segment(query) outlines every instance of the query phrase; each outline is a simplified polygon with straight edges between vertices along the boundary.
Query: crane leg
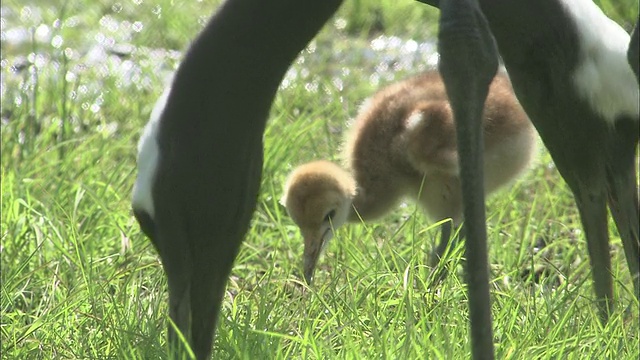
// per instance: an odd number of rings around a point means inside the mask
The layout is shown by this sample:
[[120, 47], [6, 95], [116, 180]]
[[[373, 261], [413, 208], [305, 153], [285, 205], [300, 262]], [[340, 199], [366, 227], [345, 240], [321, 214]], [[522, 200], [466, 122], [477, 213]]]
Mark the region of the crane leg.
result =
[[498, 53], [492, 34], [477, 2], [472, 0], [444, 1], [440, 4], [441, 11], [439, 41], [438, 45], [440, 56], [439, 69], [442, 75], [455, 118], [458, 141], [466, 233], [466, 244], [465, 251], [467, 262], [466, 271], [469, 296], [472, 354], [473, 360], [494, 359], [492, 326], [490, 301], [483, 175], [483, 161], [482, 112], [490, 84], [497, 71], [498, 63]]

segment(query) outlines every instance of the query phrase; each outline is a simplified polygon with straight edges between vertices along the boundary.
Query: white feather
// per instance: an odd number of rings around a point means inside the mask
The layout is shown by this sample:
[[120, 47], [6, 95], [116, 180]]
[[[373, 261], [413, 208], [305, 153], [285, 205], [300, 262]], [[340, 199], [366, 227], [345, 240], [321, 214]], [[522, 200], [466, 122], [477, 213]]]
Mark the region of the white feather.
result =
[[138, 168], [138, 175], [134, 184], [132, 204], [135, 209], [143, 210], [149, 214], [153, 220], [155, 214], [152, 189], [159, 160], [159, 149], [157, 139], [159, 121], [164, 110], [171, 88], [167, 87], [156, 103], [151, 113], [150, 119], [144, 129], [138, 145], [138, 156], [137, 160]]
[[630, 38], [623, 28], [606, 16], [597, 5], [590, 0], [563, 0], [562, 4], [575, 23], [579, 36], [580, 62], [573, 76], [574, 85], [579, 94], [591, 105], [592, 109], [612, 124], [619, 115], [628, 115], [638, 118], [639, 114], [639, 93], [637, 81], [627, 61], [626, 56]]

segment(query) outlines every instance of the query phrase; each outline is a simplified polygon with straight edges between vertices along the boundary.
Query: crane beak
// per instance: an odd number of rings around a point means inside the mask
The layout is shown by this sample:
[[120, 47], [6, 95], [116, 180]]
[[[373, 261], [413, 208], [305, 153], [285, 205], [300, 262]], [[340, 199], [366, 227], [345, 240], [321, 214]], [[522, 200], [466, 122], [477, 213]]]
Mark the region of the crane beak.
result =
[[330, 226], [319, 230], [319, 232], [303, 233], [304, 241], [304, 277], [307, 284], [312, 285], [313, 277], [316, 265], [322, 251], [326, 244], [331, 238], [333, 236], [333, 232]]

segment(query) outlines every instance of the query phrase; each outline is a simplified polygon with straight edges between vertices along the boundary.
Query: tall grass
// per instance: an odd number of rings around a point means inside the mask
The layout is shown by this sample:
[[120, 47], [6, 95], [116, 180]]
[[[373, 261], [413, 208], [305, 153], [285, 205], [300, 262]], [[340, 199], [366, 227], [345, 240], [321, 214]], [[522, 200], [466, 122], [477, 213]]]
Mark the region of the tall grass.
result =
[[[2, 4], [2, 34], [1, 275], [1, 357], [9, 359], [96, 358], [141, 359], [165, 357], [166, 283], [158, 257], [132, 217], [129, 202], [135, 171], [136, 142], [154, 103], [188, 43], [217, 5], [199, 1], [126, 2], [67, 0], [25, 3], [10, 0]], [[353, 2], [348, 2], [294, 65], [273, 106], [265, 138], [265, 158], [262, 187], [253, 222], [229, 280], [215, 344], [215, 358], [268, 359], [383, 358], [390, 359], [467, 357], [469, 353], [467, 301], [458, 248], [444, 262], [454, 273], [437, 287], [425, 262], [439, 232], [413, 204], [406, 204], [378, 223], [350, 225], [340, 230], [321, 261], [313, 288], [303, 285], [301, 270], [302, 243], [296, 228], [278, 202], [286, 174], [296, 165], [315, 158], [336, 159], [342, 134], [361, 101], [382, 85], [425, 68], [403, 66], [393, 49], [383, 56], [372, 55], [369, 43], [383, 34], [423, 42], [433, 38], [438, 13], [410, 1]], [[488, 208], [495, 341], [498, 358], [521, 359], [594, 358], [635, 359], [639, 357], [638, 301], [634, 297], [618, 233], [611, 231], [617, 309], [605, 327], [597, 321], [585, 241], [571, 195], [545, 152], [528, 175], [489, 201]], [[628, 29], [636, 18], [637, 2], [604, 2], [603, 7]]]

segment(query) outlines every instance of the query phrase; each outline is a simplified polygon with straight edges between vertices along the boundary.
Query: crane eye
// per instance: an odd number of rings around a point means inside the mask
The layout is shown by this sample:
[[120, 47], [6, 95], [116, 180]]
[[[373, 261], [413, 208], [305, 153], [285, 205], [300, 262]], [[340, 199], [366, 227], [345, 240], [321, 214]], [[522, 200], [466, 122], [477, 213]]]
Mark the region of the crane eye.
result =
[[328, 222], [332, 221], [333, 217], [335, 216], [336, 212], [335, 210], [331, 210], [326, 214], [324, 218], [324, 222]]

